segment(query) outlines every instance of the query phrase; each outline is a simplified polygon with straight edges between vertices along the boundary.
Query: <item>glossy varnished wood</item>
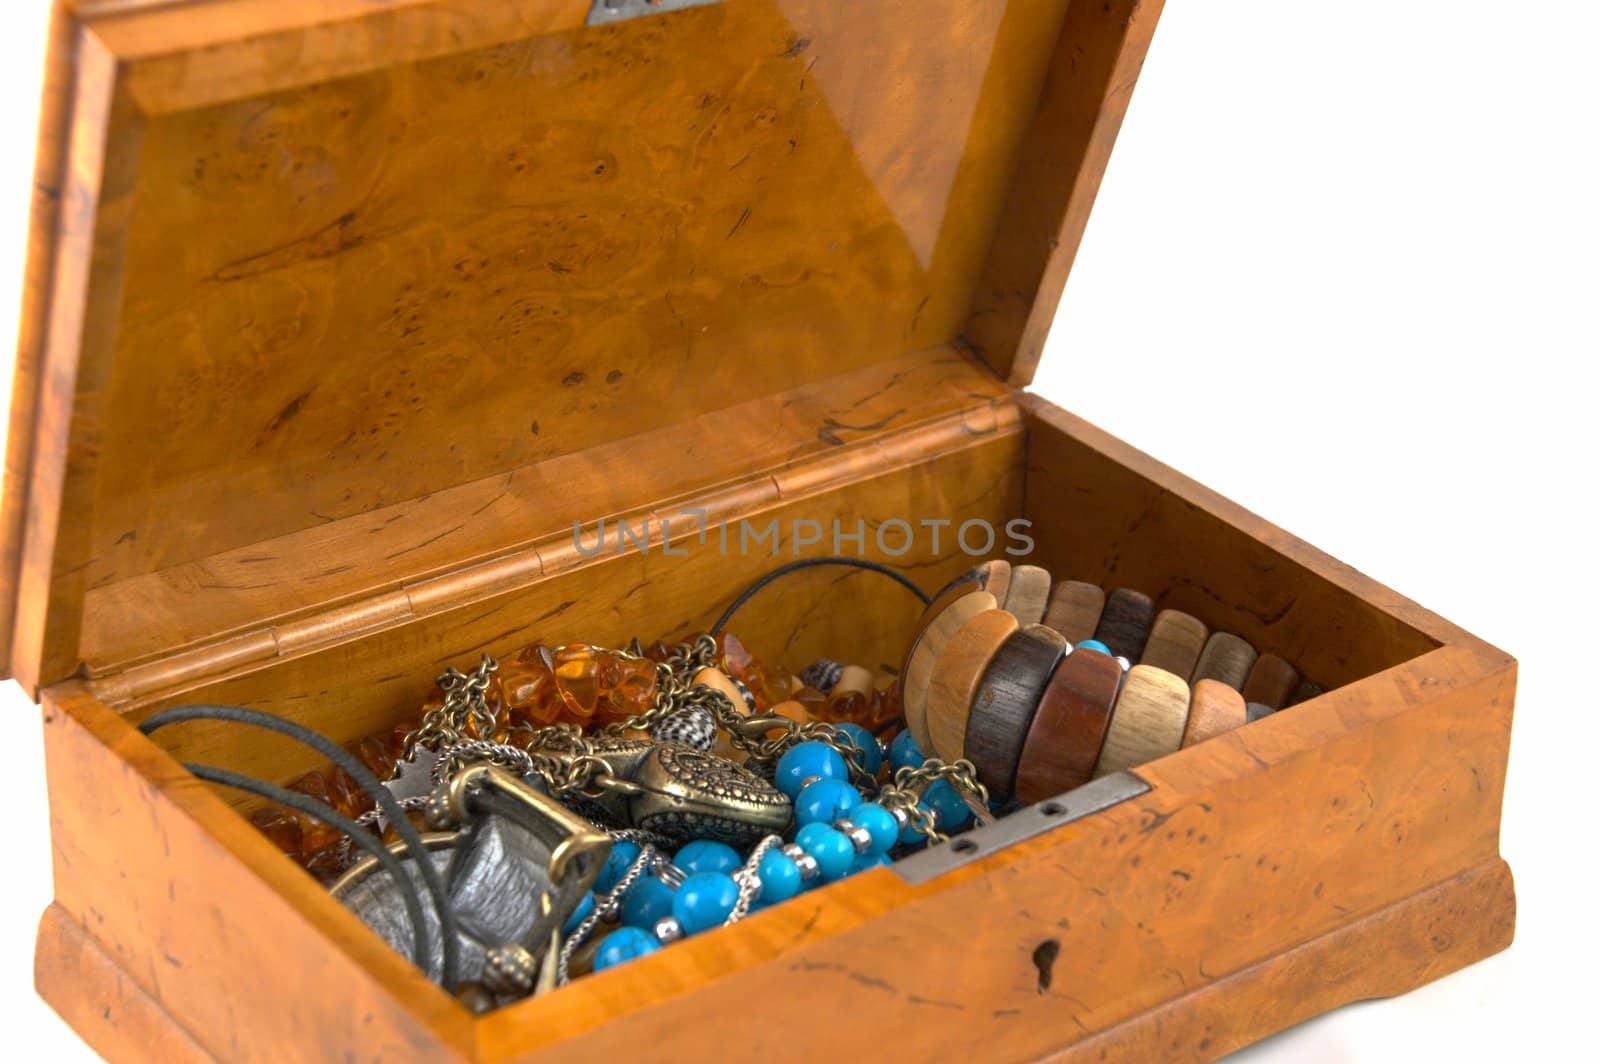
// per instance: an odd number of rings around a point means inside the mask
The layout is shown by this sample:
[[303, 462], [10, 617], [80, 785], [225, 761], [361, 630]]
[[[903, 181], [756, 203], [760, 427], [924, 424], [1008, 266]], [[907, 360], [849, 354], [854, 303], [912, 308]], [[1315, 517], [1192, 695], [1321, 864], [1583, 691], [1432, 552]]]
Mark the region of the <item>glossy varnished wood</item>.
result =
[[[31, 522], [12, 522], [27, 607], [14, 667], [31, 686], [73, 673], [85, 659], [102, 672], [230, 631], [261, 631], [280, 614], [372, 594], [474, 558], [457, 527], [500, 496], [442, 509], [425, 501], [627, 439], [666, 432], [735, 402], [782, 396], [851, 371], [958, 344], [1061, 37], [1067, 0], [896, 0], [875, 5], [741, 0], [586, 30], [586, 4], [561, 0], [413, 0], [391, 4], [215, 0], [137, 10], [73, 4], [84, 31], [52, 61], [77, 73], [74, 101], [45, 137], [58, 144], [68, 120], [76, 131], [57, 199], [71, 214], [35, 248], [58, 258], [48, 294], [28, 305], [41, 343], [24, 351], [17, 430], [51, 441], [28, 452]], [[824, 445], [928, 409], [916, 400], [875, 412], [846, 405], [804, 428]], [[314, 551], [281, 542], [396, 507], [408, 541], [380, 550], [360, 535], [325, 536]], [[172, 611], [85, 606], [90, 592], [167, 581], [187, 594]], [[742, 446], [686, 427], [667, 452], [742, 453]], [[525, 545], [529, 528], [479, 520], [489, 555]], [[209, 596], [232, 622], [197, 630], [173, 619]], [[587, 475], [580, 470], [510, 511], [537, 513]], [[941, 91], [903, 107], [904, 86], [927, 84]], [[236, 571], [256, 557], [272, 576]]]
[[[1322, 597], [1335, 620], [1379, 610], [1393, 623], [1328, 629], [1357, 662], [1400, 654], [1399, 630], [1436, 643], [1308, 703], [1136, 770], [1153, 786], [1146, 796], [912, 890], [890, 873], [864, 875], [507, 1012], [470, 1023], [470, 1047], [450, 1050], [451, 1012], [427, 1024], [435, 1054], [480, 1060], [563, 1059], [575, 1050], [621, 1058], [646, 1043], [671, 1060], [700, 1046], [675, 1018], [716, 1012], [722, 1036], [781, 1058], [788, 1035], [738, 1003], [766, 995], [821, 1014], [848, 1015], [871, 979], [874, 1030], [893, 1025], [907, 1054], [1036, 1057], [1057, 1051], [1095, 1056], [1106, 1043], [1139, 1058], [1170, 1053], [1169, 1031], [1184, 1031], [1186, 1052], [1203, 1059], [1344, 1001], [1405, 990], [1506, 945], [1514, 911], [1509, 880], [1496, 852], [1515, 664], [1506, 657], [1097, 432], [1036, 406], [1026, 436], [1035, 454], [1082, 446], [1184, 503], [1194, 522], [1247, 553], [1272, 540], [1276, 583], [1290, 593]], [[55, 814], [57, 904], [142, 988], [159, 972], [160, 1005], [204, 1045], [237, 1044], [235, 1055], [268, 1055], [282, 1048], [282, 985], [252, 992], [250, 959], [295, 955], [268, 968], [298, 973], [343, 957], [320, 992], [328, 1005], [306, 1029], [317, 1047], [370, 1036], [355, 1024], [371, 999], [385, 1031], [410, 1022], [403, 965], [237, 817], [78, 684], [54, 692], [47, 737]], [[404, 640], [385, 632], [351, 638], [336, 660], [323, 650], [186, 692], [186, 698], [279, 706], [337, 732], [345, 708], [313, 697], [333, 676], [381, 678], [384, 666], [424, 675], [440, 661], [457, 661], [514, 617], [579, 602], [524, 632], [629, 628], [603, 616], [641, 578], [641, 559], [630, 555], [542, 581], [475, 626], [468, 610], [416, 620]], [[660, 568], [646, 610], [716, 612], [693, 598], [738, 583], [714, 553]], [[842, 510], [891, 504], [886, 486], [915, 493], [970, 483], [973, 467], [949, 461], [817, 495]], [[236, 888], [273, 932], [272, 945], [237, 937], [223, 958], [185, 898], [230, 896]], [[817, 573], [794, 590], [829, 620], [834, 640], [888, 620], [869, 607], [828, 612], [850, 581]], [[258, 743], [210, 734], [206, 758], [270, 772]], [[401, 713], [406, 685], [362, 683], [358, 716]], [[1041, 995], [1032, 956], [1047, 938], [1082, 963], [1056, 966], [1051, 987]], [[1252, 593], [1248, 569], [1233, 572], [1207, 552], [1207, 576], [1217, 594]], [[152, 826], [108, 835], [99, 828], [109, 807], [147, 811]], [[962, 940], [962, 964], [939, 964], [905, 942]], [[1148, 558], [1133, 522], [1105, 549]], [[165, 832], [177, 848], [156, 873], [147, 838]], [[858, 1046], [857, 1033], [824, 1024], [818, 1045]], [[198, 736], [161, 732], [162, 748], [193, 755]], [[83, 984], [40, 976], [53, 999], [83, 993]], [[1065, 556], [1079, 541], [1041, 537], [1041, 553]], [[927, 581], [935, 587], [970, 563], [953, 558]], [[897, 624], [908, 633], [918, 614], [910, 599]], [[1272, 630], [1293, 640], [1293, 609]], [[119, 1054], [140, 1059], [142, 1046], [123, 1039]], [[1285, 815], [1309, 827], [1285, 838]], [[1285, 979], [1307, 995], [1281, 998]], [[1135, 933], [1126, 913], [1149, 917]]]

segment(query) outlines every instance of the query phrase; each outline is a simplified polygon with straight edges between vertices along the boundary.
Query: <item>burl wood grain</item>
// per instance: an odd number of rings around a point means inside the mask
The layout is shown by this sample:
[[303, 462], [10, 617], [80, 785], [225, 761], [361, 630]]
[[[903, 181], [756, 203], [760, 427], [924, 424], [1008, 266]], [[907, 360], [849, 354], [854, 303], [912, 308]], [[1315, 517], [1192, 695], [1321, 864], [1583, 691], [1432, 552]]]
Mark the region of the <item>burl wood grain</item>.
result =
[[[1026, 141], [1054, 131], [1035, 127], [1048, 66], [1061, 61], [1066, 0], [889, 0], [875, 4], [742, 0], [590, 30], [580, 26], [588, 7], [571, 0], [460, 0], [387, 4], [217, 0], [138, 9], [78, 4], [82, 33], [53, 62], [78, 69], [70, 155], [54, 193], [70, 214], [34, 245], [58, 261], [47, 297], [29, 301], [32, 345], [19, 378], [19, 431], [53, 438], [27, 450], [30, 522], [10, 517], [30, 603], [15, 667], [32, 687], [91, 665], [101, 673], [229, 631], [256, 631], [285, 612], [397, 588], [444, 565], [514, 548], [544, 531], [472, 518], [489, 505], [526, 515], [564, 498], [567, 477], [521, 484], [535, 495], [508, 506], [494, 486], [524, 470], [627, 439], [674, 455], [713, 445], [694, 419], [741, 402], [772, 398], [914, 353], [958, 347]], [[926, 408], [912, 395], [885, 410], [842, 409], [777, 449], [851, 437]], [[411, 527], [378, 551], [354, 526], [378, 511]], [[120, 602], [83, 603], [86, 595], [137, 580]], [[504, 530], [479, 550], [462, 525]], [[449, 506], [426, 502], [472, 484], [482, 489]], [[207, 629], [195, 599], [219, 602]], [[172, 589], [150, 606], [144, 593], [166, 582]]]

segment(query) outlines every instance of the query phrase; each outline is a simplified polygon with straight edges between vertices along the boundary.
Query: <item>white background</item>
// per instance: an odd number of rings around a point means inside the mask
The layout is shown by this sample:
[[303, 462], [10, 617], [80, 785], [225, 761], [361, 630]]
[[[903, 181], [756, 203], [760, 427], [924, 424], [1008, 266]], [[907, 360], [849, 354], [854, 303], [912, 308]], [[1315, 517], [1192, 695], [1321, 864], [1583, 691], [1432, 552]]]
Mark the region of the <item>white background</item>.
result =
[[[1521, 658], [1522, 669], [1502, 846], [1518, 878], [1518, 938], [1511, 951], [1400, 999], [1345, 1008], [1241, 1054], [1255, 1061], [1502, 1061], [1519, 1052], [1574, 1057], [1589, 1040], [1595, 931], [1593, 805], [1584, 768], [1593, 763], [1600, 701], [1584, 679], [1594, 662], [1595, 435], [1600, 165], [1599, 5], [1581, 0], [1531, 4], [1461, 0], [1171, 3], [1162, 21], [1061, 310], [1036, 389]], [[0, 878], [0, 1036], [16, 1058], [94, 1059], [31, 991], [33, 925], [51, 893], [37, 714], [13, 685], [4, 688], [7, 849]], [[45, 4], [11, 2], [0, 22], [0, 337], [13, 335], [25, 228]]]

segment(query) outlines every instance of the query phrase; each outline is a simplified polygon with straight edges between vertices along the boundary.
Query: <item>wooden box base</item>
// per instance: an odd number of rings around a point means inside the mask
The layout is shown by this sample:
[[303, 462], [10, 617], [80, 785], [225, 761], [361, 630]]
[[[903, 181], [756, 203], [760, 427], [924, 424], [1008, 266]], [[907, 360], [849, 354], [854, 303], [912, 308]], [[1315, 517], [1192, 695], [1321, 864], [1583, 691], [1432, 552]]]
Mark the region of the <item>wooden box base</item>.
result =
[[[764, 520], [914, 514], [1032, 520], [1038, 562], [1071, 577], [1139, 588], [1297, 662], [1328, 694], [1138, 769], [1150, 791], [915, 886], [888, 868], [861, 875], [543, 997], [477, 1019], [411, 969], [177, 762], [197, 759], [285, 780], [312, 765], [291, 747], [199, 725], [144, 739], [132, 724], [164, 704], [238, 701], [294, 716], [343, 740], [377, 730], [414, 705], [439, 666], [545, 637], [619, 639], [658, 617], [693, 631], [773, 560], [702, 553], [669, 560], [625, 553], [572, 564], [497, 595], [151, 697], [106, 704], [128, 686], [68, 682], [45, 692], [57, 897], [40, 927], [39, 989], [95, 1046], [114, 1058], [558, 1060], [630, 1057], [648, 1045], [653, 1059], [698, 1059], [719, 1046], [780, 1060], [855, 1051], [868, 1031], [889, 1033], [907, 1057], [1208, 1059], [1348, 1001], [1400, 993], [1505, 947], [1513, 934], [1514, 888], [1498, 852], [1499, 816], [1516, 673], [1513, 660], [1047, 403], [999, 397], [886, 456], [878, 444], [841, 448], [828, 475], [796, 472], [775, 495], [740, 495], [731, 512]], [[740, 635], [789, 662], [845, 640], [869, 661], [893, 660], [916, 610], [868, 581], [817, 575], [798, 581], [780, 607], [752, 612]], [[896, 560], [932, 586], [968, 561], [927, 553]]]
[[[1135, 1017], [1039, 1058], [1065, 1061], [1119, 1059], [1211, 1060], [1341, 1005], [1402, 994], [1507, 948], [1513, 937], [1515, 901], [1510, 867], [1498, 860], [1466, 872], [1279, 955], [1194, 990], [1178, 994]], [[35, 960], [39, 994], [97, 1051], [113, 1062], [156, 1060], [174, 1064], [214, 1059], [59, 906], [51, 905], [41, 917]], [[1248, 1002], [1273, 1003], [1273, 1007], [1242, 1008]], [[682, 1059], [703, 1059], [703, 1054], [689, 1049]]]

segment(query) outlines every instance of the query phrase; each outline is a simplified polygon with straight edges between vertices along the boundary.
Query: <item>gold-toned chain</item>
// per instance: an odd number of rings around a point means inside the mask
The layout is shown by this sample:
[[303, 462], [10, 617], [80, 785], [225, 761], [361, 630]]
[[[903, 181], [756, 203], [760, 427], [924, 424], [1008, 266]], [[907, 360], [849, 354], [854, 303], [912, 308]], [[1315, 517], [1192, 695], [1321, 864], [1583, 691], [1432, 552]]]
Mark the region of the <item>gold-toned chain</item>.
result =
[[469, 674], [464, 674], [451, 667], [438, 678], [437, 683], [445, 695], [443, 704], [425, 713], [419, 726], [404, 738], [401, 761], [413, 762], [418, 746], [438, 752], [467, 740], [471, 730], [486, 738], [494, 732], [495, 720], [484, 697], [490, 683], [490, 677], [498, 668], [498, 662], [488, 654], [484, 654], [478, 667]]

